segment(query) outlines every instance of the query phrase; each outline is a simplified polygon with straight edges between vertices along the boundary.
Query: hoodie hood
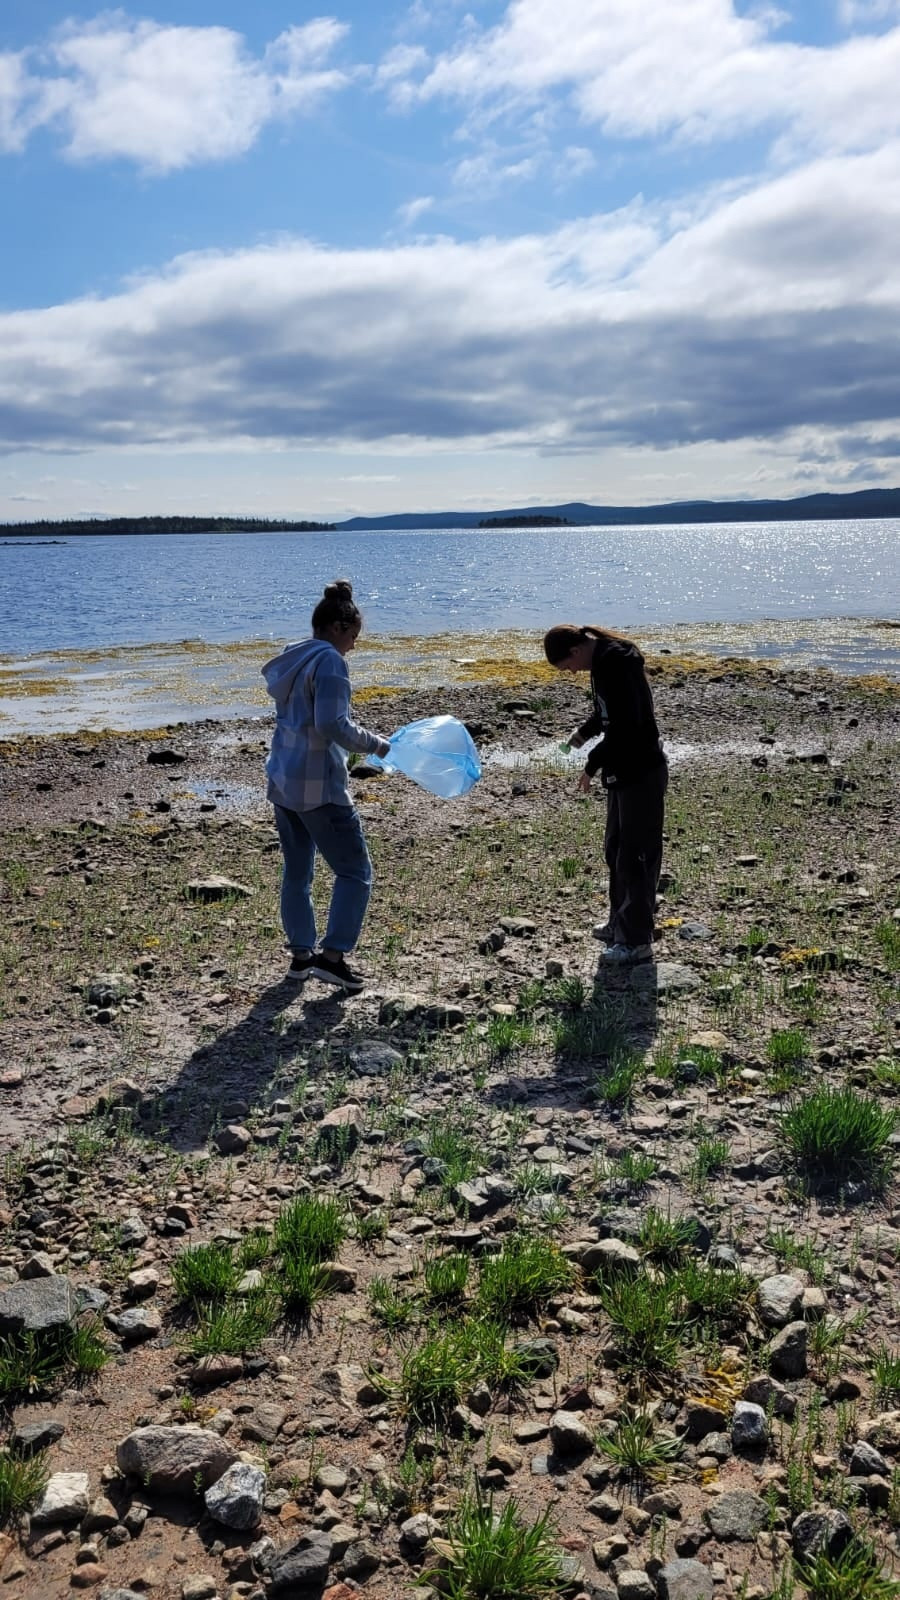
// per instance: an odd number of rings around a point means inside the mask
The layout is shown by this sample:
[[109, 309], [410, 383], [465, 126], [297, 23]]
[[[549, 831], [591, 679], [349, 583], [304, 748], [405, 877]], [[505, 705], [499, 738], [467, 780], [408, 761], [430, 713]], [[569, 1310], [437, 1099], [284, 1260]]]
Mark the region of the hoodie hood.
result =
[[262, 669], [268, 692], [278, 704], [289, 697], [297, 676], [327, 654], [340, 654], [327, 641], [314, 638], [289, 645], [278, 655], [265, 664]]

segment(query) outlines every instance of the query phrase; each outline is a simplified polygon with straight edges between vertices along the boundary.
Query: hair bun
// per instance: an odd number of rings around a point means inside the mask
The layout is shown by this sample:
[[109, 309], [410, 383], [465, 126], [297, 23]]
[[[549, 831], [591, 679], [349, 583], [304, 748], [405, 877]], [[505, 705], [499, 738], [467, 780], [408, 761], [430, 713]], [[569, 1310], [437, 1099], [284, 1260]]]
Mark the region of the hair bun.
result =
[[342, 600], [352, 600], [352, 584], [349, 579], [339, 578], [325, 585], [324, 595], [330, 598]]

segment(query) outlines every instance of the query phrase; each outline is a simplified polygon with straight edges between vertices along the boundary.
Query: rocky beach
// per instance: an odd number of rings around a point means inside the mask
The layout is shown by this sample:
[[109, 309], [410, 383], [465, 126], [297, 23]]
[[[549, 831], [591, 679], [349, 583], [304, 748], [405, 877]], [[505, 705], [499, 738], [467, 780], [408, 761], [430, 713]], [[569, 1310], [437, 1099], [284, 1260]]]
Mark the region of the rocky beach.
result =
[[[484, 778], [467, 797], [447, 802], [359, 765], [352, 777], [375, 863], [376, 887], [359, 956], [372, 981], [352, 1000], [288, 980], [278, 910], [280, 856], [262, 779], [268, 720], [187, 723], [142, 733], [25, 738], [0, 744], [3, 949], [0, 978], [0, 1593], [12, 1600], [52, 1600], [79, 1589], [114, 1600], [520, 1595], [618, 1600], [889, 1600], [900, 1561], [900, 1194], [900, 901], [896, 793], [900, 687], [895, 680], [661, 653], [649, 668], [672, 769], [654, 963], [608, 976], [591, 929], [604, 916], [603, 799], [576, 795], [577, 769], [552, 754], [584, 712], [584, 690], [537, 666], [479, 663], [467, 685], [357, 695], [359, 718], [382, 732], [436, 711], [463, 718], [483, 751]], [[476, 1587], [492, 1540], [513, 1588]]]

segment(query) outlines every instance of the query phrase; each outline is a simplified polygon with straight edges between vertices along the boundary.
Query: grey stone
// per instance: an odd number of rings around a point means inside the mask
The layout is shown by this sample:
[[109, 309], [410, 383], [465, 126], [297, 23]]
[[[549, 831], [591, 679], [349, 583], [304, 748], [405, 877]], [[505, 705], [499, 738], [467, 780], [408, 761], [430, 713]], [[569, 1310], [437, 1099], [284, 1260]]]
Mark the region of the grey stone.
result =
[[684, 921], [678, 931], [678, 937], [689, 942], [704, 942], [713, 938], [713, 932], [705, 923], [698, 921]]
[[691, 1559], [674, 1559], [662, 1567], [657, 1576], [657, 1590], [660, 1600], [713, 1600], [713, 1578], [710, 1569], [702, 1563]]
[[251, 1145], [252, 1137], [248, 1130], [242, 1126], [234, 1124], [229, 1124], [215, 1135], [214, 1142], [221, 1154], [241, 1154]]
[[274, 1402], [263, 1401], [257, 1406], [244, 1424], [242, 1431], [243, 1438], [255, 1442], [274, 1444], [278, 1434], [284, 1424], [288, 1414], [286, 1408]]
[[648, 962], [631, 968], [628, 977], [631, 987], [638, 990], [654, 989], [658, 995], [684, 993], [696, 990], [700, 985], [700, 979], [693, 970], [681, 963], [673, 962]]
[[89, 980], [84, 991], [87, 1004], [101, 1008], [105, 1008], [115, 1005], [120, 1001], [133, 995], [136, 987], [135, 980], [127, 975], [120, 972], [99, 973]]
[[713, 1500], [706, 1510], [705, 1516], [715, 1537], [724, 1541], [752, 1542], [766, 1525], [769, 1515], [769, 1507], [761, 1497], [747, 1490], [732, 1490], [724, 1493]]
[[0, 1294], [0, 1333], [44, 1332], [68, 1324], [76, 1314], [75, 1290], [67, 1276], [51, 1276], [19, 1282]]
[[21, 1280], [28, 1280], [55, 1276], [55, 1269], [52, 1259], [46, 1251], [35, 1251], [26, 1261], [22, 1267], [20, 1274]]
[[215, 1520], [234, 1530], [245, 1531], [255, 1527], [261, 1519], [265, 1492], [265, 1475], [260, 1468], [240, 1461], [231, 1465], [205, 1493], [205, 1503], [208, 1512]]
[[31, 1515], [32, 1524], [56, 1524], [80, 1521], [88, 1511], [90, 1502], [89, 1474], [81, 1472], [60, 1472], [52, 1475]]
[[147, 1230], [139, 1216], [127, 1216], [124, 1221], [119, 1223], [119, 1242], [124, 1250], [138, 1250], [139, 1246], [147, 1244]]
[[758, 1288], [758, 1303], [761, 1320], [769, 1327], [780, 1328], [800, 1317], [805, 1284], [796, 1277], [786, 1274], [778, 1274], [763, 1279]]
[[340, 1572], [342, 1577], [363, 1581], [379, 1569], [381, 1562], [381, 1558], [375, 1546], [369, 1540], [355, 1540], [347, 1549], [341, 1562]]
[[653, 1582], [645, 1571], [639, 1568], [626, 1568], [618, 1573], [616, 1581], [617, 1593], [620, 1600], [656, 1600], [656, 1591]]
[[10, 1445], [13, 1452], [21, 1456], [30, 1456], [46, 1449], [61, 1438], [66, 1430], [61, 1420], [49, 1418], [42, 1421], [22, 1425], [14, 1429], [10, 1439]]
[[405, 1058], [401, 1052], [377, 1040], [363, 1040], [349, 1053], [349, 1062], [357, 1076], [387, 1076], [394, 1070], [404, 1064]]
[[204, 879], [190, 880], [187, 885], [187, 893], [190, 898], [209, 903], [231, 898], [250, 898], [254, 891], [249, 887], [220, 874], [212, 874]]
[[292, 1600], [305, 1600], [319, 1596], [327, 1578], [332, 1554], [332, 1542], [329, 1532], [312, 1529], [303, 1535], [290, 1547], [272, 1560], [269, 1567], [268, 1595], [287, 1595]]
[[685, 1410], [686, 1432], [689, 1440], [700, 1441], [707, 1435], [721, 1431], [725, 1418], [722, 1410], [706, 1401], [698, 1400], [687, 1404]]
[[849, 1469], [850, 1473], [857, 1476], [877, 1475], [890, 1476], [891, 1470], [884, 1456], [873, 1446], [864, 1440], [860, 1440], [855, 1443], [851, 1457]]
[[797, 1400], [783, 1385], [769, 1375], [763, 1374], [752, 1377], [744, 1389], [744, 1399], [758, 1405], [775, 1416], [792, 1419], [796, 1412]]
[[106, 1319], [107, 1326], [127, 1345], [145, 1342], [157, 1336], [162, 1329], [162, 1319], [160, 1314], [155, 1308], [145, 1307], [135, 1307], [117, 1315], [108, 1315]]
[[620, 1269], [637, 1270], [641, 1264], [641, 1256], [635, 1247], [618, 1238], [610, 1237], [599, 1241], [586, 1243], [579, 1248], [578, 1262], [584, 1272], [591, 1273]]
[[121, 1472], [139, 1479], [145, 1488], [161, 1493], [193, 1493], [198, 1480], [206, 1490], [236, 1461], [236, 1453], [218, 1434], [192, 1425], [170, 1426], [152, 1425], [135, 1430], [117, 1446], [116, 1457]]
[[794, 1521], [791, 1532], [793, 1552], [798, 1561], [813, 1560], [822, 1553], [833, 1559], [841, 1555], [853, 1538], [853, 1527], [844, 1511], [833, 1509], [804, 1511]]
[[215, 1600], [218, 1590], [217, 1580], [210, 1574], [199, 1574], [188, 1578], [182, 1584], [182, 1600]]
[[318, 1124], [317, 1133], [319, 1144], [333, 1150], [348, 1154], [352, 1153], [358, 1146], [364, 1126], [364, 1116], [362, 1107], [353, 1102], [330, 1109]]
[[768, 1425], [765, 1411], [757, 1404], [741, 1400], [736, 1403], [732, 1421], [731, 1437], [735, 1448], [757, 1447], [765, 1444], [768, 1437]]
[[81, 1534], [85, 1536], [95, 1532], [104, 1533], [119, 1523], [119, 1514], [116, 1508], [106, 1496], [100, 1494], [92, 1502], [81, 1524]]
[[593, 1449], [594, 1435], [577, 1413], [560, 1409], [552, 1416], [549, 1427], [550, 1437], [554, 1450], [561, 1456], [583, 1456]]
[[433, 1538], [440, 1533], [441, 1524], [433, 1517], [426, 1513], [422, 1512], [407, 1519], [400, 1525], [400, 1544], [405, 1553], [415, 1559], [422, 1556]]
[[805, 1376], [807, 1369], [807, 1327], [803, 1321], [794, 1321], [782, 1328], [772, 1341], [770, 1347], [770, 1365], [772, 1372], [789, 1379], [795, 1379]]

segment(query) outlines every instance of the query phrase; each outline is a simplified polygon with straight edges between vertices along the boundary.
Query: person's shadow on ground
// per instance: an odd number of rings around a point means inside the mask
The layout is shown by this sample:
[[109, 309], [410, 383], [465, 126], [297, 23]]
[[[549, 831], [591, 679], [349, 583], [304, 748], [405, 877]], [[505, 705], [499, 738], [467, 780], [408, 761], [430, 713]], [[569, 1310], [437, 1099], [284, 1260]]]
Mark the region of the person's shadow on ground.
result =
[[588, 985], [575, 978], [547, 982], [554, 1072], [532, 1074], [511, 1063], [506, 1078], [491, 1085], [485, 1098], [497, 1105], [518, 1101], [536, 1106], [602, 1106], [615, 1118], [630, 1104], [631, 1093], [645, 1067], [644, 1057], [655, 1041], [659, 1024], [656, 961], [623, 967], [606, 964], [601, 956]]
[[[197, 1046], [183, 1064], [176, 1078], [154, 1099], [142, 1102], [141, 1120], [157, 1137], [181, 1150], [205, 1147], [212, 1132], [226, 1123], [238, 1123], [276, 1096], [276, 1080], [283, 1078], [279, 1093], [289, 1098], [292, 1083], [301, 1077], [314, 1041], [340, 1018], [342, 996], [339, 991], [307, 993], [307, 986], [285, 976], [265, 989], [242, 1019], [212, 1039]], [[301, 1000], [295, 1015], [286, 1017], [287, 1009]]]

